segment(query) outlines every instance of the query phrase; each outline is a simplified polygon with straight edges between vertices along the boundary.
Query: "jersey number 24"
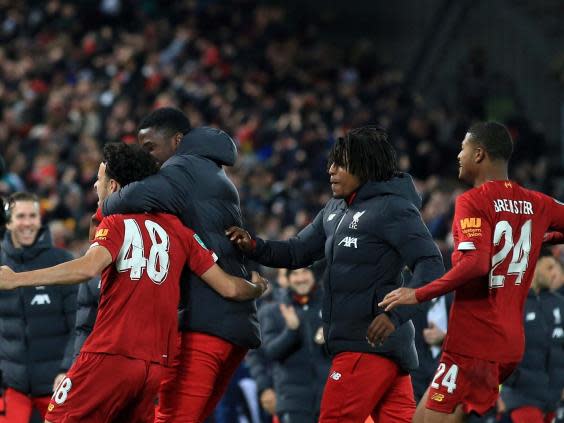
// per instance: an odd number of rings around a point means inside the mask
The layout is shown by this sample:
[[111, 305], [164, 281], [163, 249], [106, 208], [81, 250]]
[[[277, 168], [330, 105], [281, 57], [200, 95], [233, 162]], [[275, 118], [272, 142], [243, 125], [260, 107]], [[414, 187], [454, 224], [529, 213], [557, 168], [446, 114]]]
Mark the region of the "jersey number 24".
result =
[[491, 268], [489, 282], [490, 288], [499, 288], [504, 286], [504, 282], [506, 275], [497, 273], [496, 269], [506, 258], [512, 252], [511, 261], [507, 269], [507, 275], [516, 275], [515, 284], [520, 286], [523, 275], [527, 269], [531, 247], [531, 234], [532, 220], [527, 220], [521, 228], [519, 239], [515, 245], [513, 238], [513, 229], [508, 221], [501, 221], [496, 224], [493, 237], [493, 242], [494, 246], [498, 246], [504, 237], [503, 247], [492, 258]]

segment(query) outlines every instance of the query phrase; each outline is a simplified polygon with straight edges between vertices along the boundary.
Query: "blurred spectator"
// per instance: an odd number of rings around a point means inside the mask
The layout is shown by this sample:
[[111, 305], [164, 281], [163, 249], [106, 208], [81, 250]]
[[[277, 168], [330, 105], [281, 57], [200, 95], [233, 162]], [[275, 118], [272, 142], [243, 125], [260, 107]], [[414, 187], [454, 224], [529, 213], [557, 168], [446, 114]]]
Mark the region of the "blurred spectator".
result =
[[281, 423], [312, 423], [318, 420], [321, 397], [330, 366], [330, 359], [324, 348], [321, 315], [321, 295], [312, 270], [308, 268], [288, 270], [288, 295], [284, 300], [266, 304], [259, 314], [263, 335], [263, 344], [260, 349], [273, 365], [273, 388], [261, 389], [261, 405], [271, 413], [275, 411]]
[[519, 366], [503, 386], [501, 396], [506, 408], [514, 423], [537, 423], [550, 422], [554, 416], [558, 403], [563, 395], [564, 383], [564, 335], [562, 317], [564, 317], [564, 298], [550, 291], [550, 287], [555, 278], [559, 277], [560, 265], [553, 256], [549, 255], [540, 258], [537, 264], [531, 290], [525, 305], [525, 332], [526, 342], [525, 353]]
[[[76, 288], [69, 286], [41, 287], [33, 288], [19, 288], [12, 291], [1, 291], [0, 297], [0, 368], [3, 378], [2, 383], [5, 388], [1, 400], [4, 405], [4, 414], [0, 415], [0, 423], [28, 423], [34, 409], [44, 417], [54, 388], [55, 378], [59, 372], [67, 370], [70, 363], [63, 361], [65, 354], [69, 354], [73, 347], [73, 335], [76, 307]], [[18, 272], [53, 266], [71, 259], [70, 254], [63, 250], [53, 247], [48, 229], [41, 226], [39, 199], [35, 195], [23, 192], [13, 194], [8, 200], [7, 207], [8, 220], [7, 229], [2, 244], [1, 263]]]
[[441, 347], [448, 328], [448, 318], [452, 301], [452, 295], [447, 295], [423, 304], [423, 306], [412, 319], [415, 329], [415, 345], [417, 350], [419, 361], [419, 367], [410, 373], [411, 374], [416, 402], [420, 400], [430, 384], [436, 372], [439, 362]]

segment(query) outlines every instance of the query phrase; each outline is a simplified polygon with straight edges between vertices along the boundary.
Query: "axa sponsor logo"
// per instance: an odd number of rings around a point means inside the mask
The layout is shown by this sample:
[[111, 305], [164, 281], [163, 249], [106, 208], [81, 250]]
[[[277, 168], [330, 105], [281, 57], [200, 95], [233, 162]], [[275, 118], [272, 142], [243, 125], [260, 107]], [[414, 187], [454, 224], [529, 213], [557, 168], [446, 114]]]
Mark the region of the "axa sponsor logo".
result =
[[330, 376], [333, 380], [338, 381], [342, 377], [341, 373], [334, 371], [333, 371]]
[[444, 394], [438, 393], [434, 393], [431, 398], [434, 401], [441, 402], [443, 401], [445, 397]]
[[481, 218], [477, 218], [471, 217], [473, 218], [465, 218], [460, 220], [460, 225], [462, 230], [469, 228], [480, 228], [481, 226]]
[[51, 302], [48, 294], [36, 294], [31, 301], [31, 305], [42, 305], [51, 304]]
[[366, 212], [364, 211], [360, 211], [362, 212], [357, 212], [353, 215], [353, 219], [349, 226], [349, 228], [353, 229], [357, 229], [360, 217]]
[[353, 245], [355, 249], [359, 248], [357, 246], [357, 239], [356, 237], [352, 237], [348, 236], [346, 237], [345, 237], [340, 241], [338, 245], [340, 246], [343, 245], [344, 247], [351, 248]]

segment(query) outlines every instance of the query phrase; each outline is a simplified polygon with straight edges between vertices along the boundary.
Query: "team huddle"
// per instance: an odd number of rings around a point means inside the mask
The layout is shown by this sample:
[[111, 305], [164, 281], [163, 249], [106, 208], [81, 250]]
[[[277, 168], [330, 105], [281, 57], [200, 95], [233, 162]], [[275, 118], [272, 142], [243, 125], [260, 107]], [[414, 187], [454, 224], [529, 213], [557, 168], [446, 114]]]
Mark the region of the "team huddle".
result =
[[[0, 270], [0, 290], [37, 286], [77, 284], [102, 274], [101, 289], [95, 326], [74, 363], [58, 384], [45, 411], [45, 422], [202, 422], [210, 416], [247, 351], [261, 344], [254, 300], [267, 291], [267, 280], [245, 268], [248, 259], [269, 267], [293, 269], [306, 267], [324, 258], [322, 313], [324, 345], [332, 360], [316, 421], [362, 423], [370, 416], [377, 423], [409, 422], [422, 423], [461, 422], [471, 413], [483, 414], [495, 405], [501, 385], [521, 362], [525, 346], [523, 310], [543, 242], [562, 239], [564, 228], [564, 204], [544, 194], [521, 187], [508, 177], [508, 164], [514, 145], [505, 126], [492, 122], [474, 124], [467, 132], [458, 155], [459, 178], [473, 187], [457, 198], [452, 229], [454, 244], [451, 270], [445, 273], [442, 257], [419, 213], [421, 202], [410, 175], [400, 172], [395, 152], [384, 129], [372, 126], [353, 129], [335, 142], [329, 155], [328, 172], [333, 197], [297, 236], [280, 242], [252, 237], [243, 227], [238, 194], [222, 167], [234, 165], [237, 147], [226, 133], [212, 128], [191, 129], [187, 118], [177, 109], [164, 108], [155, 111], [140, 124], [139, 145], [106, 144], [95, 187], [99, 201], [90, 248], [83, 257], [38, 270], [15, 272], [5, 265]], [[418, 367], [412, 319], [420, 304], [454, 291], [448, 329], [437, 371], [421, 401], [416, 405], [409, 373]], [[402, 274], [406, 265], [413, 275], [405, 287]]]

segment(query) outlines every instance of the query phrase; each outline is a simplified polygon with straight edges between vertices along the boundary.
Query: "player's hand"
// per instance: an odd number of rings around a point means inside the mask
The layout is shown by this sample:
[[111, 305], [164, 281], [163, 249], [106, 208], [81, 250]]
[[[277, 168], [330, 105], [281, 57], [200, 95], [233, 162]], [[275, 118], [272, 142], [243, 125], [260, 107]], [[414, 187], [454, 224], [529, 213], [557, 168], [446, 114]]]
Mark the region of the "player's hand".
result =
[[260, 396], [260, 402], [262, 407], [265, 411], [271, 415], [275, 415], [276, 403], [276, 395], [273, 389], [269, 388], [263, 391]]
[[268, 280], [261, 275], [257, 272], [252, 270], [251, 274], [252, 278], [251, 277], [251, 282], [261, 288], [261, 292], [258, 296], [257, 298], [261, 296], [268, 290], [269, 286]]
[[400, 305], [407, 305], [418, 304], [415, 294], [415, 290], [411, 288], [399, 288], [387, 294], [384, 298], [378, 305], [379, 307], [383, 308], [386, 312], [391, 310]]
[[54, 393], [65, 378], [66, 377], [66, 373], [60, 373], [55, 377], [53, 385], [53, 391]]
[[16, 274], [12, 269], [7, 266], [0, 266], [0, 290], [8, 290], [15, 289], [17, 286], [15, 282]]
[[446, 333], [439, 329], [432, 321], [427, 329], [426, 327], [423, 331], [423, 337], [425, 341], [428, 345], [441, 345], [445, 337]]
[[244, 228], [233, 226], [225, 231], [226, 236], [229, 237], [230, 241], [236, 245], [239, 249], [245, 253], [251, 253], [254, 249], [254, 244], [250, 235]]
[[279, 306], [280, 310], [288, 328], [292, 330], [296, 330], [300, 325], [300, 321], [293, 306], [292, 305], [280, 304]]
[[376, 347], [378, 345], [382, 345], [391, 333], [395, 332], [395, 326], [387, 314], [381, 313], [373, 319], [368, 329], [366, 338], [368, 342], [372, 347]]

